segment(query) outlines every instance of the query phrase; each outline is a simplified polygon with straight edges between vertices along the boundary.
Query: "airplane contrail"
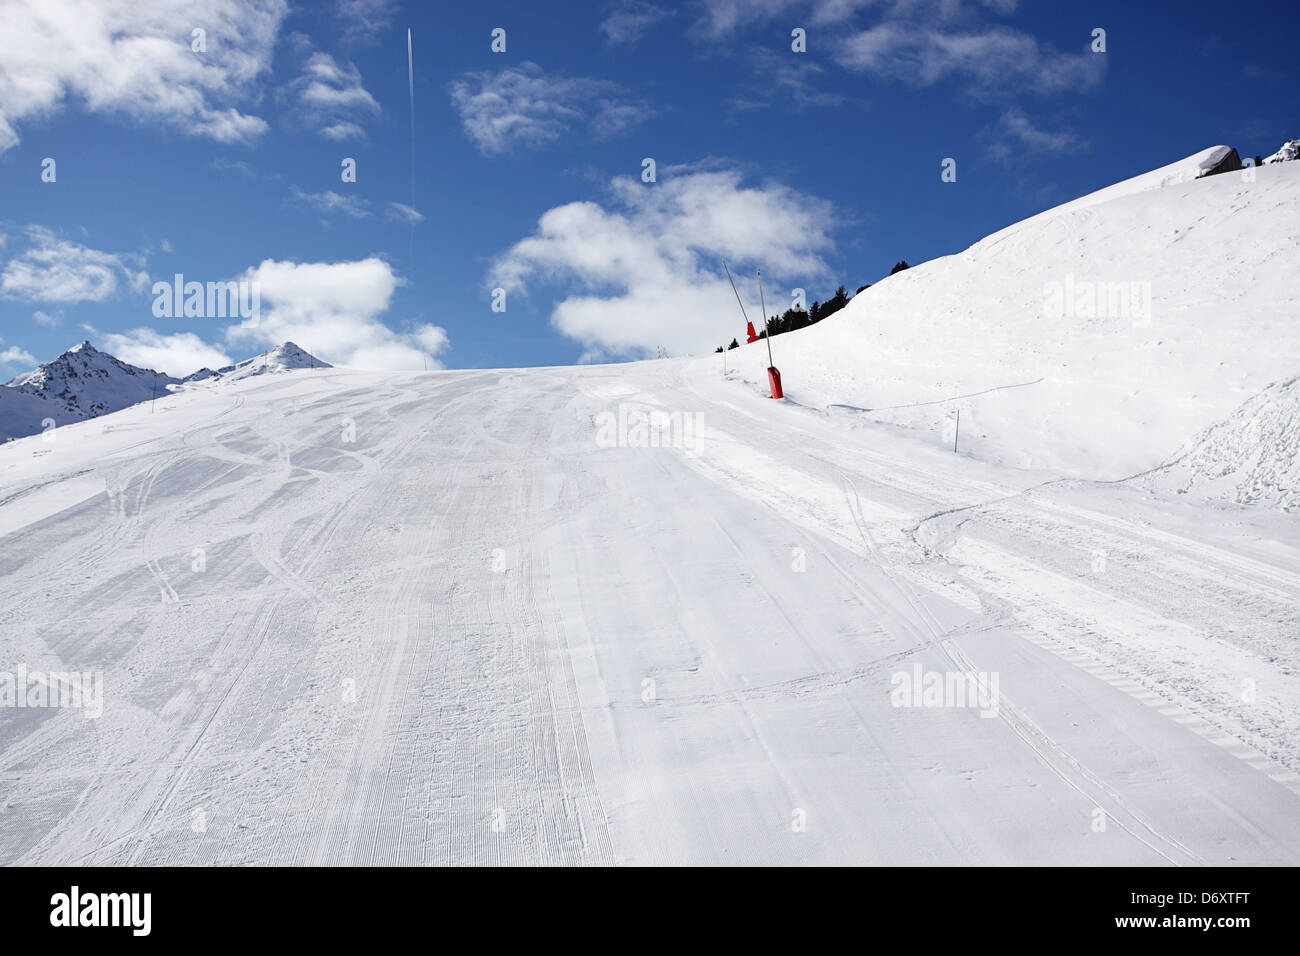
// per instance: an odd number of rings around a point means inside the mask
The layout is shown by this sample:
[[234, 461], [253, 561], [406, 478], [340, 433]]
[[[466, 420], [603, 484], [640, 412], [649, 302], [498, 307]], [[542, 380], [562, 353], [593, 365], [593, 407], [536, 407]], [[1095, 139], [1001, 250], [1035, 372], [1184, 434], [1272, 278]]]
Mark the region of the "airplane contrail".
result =
[[[410, 165], [411, 175], [411, 209], [415, 210], [415, 120], [413, 76], [412, 38], [411, 29], [408, 27], [407, 38], [408, 66], [408, 86], [410, 102], [411, 147], [411, 161]], [[408, 262], [413, 260], [413, 248], [414, 220], [411, 224], [410, 247], [408, 254]]]

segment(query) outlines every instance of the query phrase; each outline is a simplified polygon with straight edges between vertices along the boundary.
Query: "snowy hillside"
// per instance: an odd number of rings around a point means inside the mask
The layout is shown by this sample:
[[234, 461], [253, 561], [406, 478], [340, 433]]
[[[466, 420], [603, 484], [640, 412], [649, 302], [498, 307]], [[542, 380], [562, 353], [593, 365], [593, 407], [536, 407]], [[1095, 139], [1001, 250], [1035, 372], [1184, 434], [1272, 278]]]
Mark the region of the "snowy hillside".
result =
[[163, 394], [168, 386], [180, 381], [163, 373], [130, 365], [94, 348], [89, 341], [84, 341], [48, 363], [15, 378], [0, 389], [0, 441], [42, 432], [47, 421], [62, 425], [109, 413]]
[[[895, 423], [934, 443], [952, 445], [956, 414], [960, 408], [960, 451], [984, 460], [1079, 477], [1118, 479], [1161, 464], [1195, 436], [1266, 387], [1300, 373], [1300, 338], [1294, 334], [1300, 299], [1296, 278], [1300, 235], [1300, 162], [1196, 179], [1227, 147], [1216, 147], [1010, 226], [962, 251], [893, 275], [858, 295], [843, 310], [814, 327], [773, 338], [773, 350], [789, 398], [856, 419]], [[728, 356], [752, 356], [760, 382], [762, 342]]]

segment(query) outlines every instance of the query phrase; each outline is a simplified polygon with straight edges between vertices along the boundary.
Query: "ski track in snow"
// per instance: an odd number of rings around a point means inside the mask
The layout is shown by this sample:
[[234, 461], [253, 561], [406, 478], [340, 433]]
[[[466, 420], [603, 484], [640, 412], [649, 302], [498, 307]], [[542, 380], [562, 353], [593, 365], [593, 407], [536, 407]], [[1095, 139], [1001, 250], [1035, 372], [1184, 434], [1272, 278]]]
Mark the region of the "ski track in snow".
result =
[[[0, 606], [11, 625], [0, 639], [0, 669], [103, 671], [104, 716], [94, 721], [73, 710], [0, 709], [0, 862], [14, 864], [196, 865], [697, 864], [701, 863], [1144, 864], [1300, 863], [1300, 680], [1296, 667], [1300, 575], [1290, 546], [1234, 533], [1221, 513], [1166, 503], [1124, 485], [1043, 481], [789, 404], [768, 401], [699, 360], [607, 367], [375, 375], [329, 370], [257, 378], [191, 391], [0, 448]], [[625, 403], [700, 414], [697, 448], [597, 447], [595, 417]], [[891, 675], [923, 669], [998, 674], [999, 709], [892, 707]], [[103, 492], [57, 494], [58, 483], [95, 480]]]

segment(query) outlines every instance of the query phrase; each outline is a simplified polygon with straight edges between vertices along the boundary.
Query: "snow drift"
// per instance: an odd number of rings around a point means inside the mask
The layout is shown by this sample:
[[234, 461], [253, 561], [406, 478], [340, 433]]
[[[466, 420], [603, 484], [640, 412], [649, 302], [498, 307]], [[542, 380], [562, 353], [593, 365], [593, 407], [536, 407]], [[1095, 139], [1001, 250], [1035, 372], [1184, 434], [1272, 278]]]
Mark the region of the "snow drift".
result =
[[1153, 478], [1153, 484], [1198, 497], [1224, 499], [1244, 504], [1262, 502], [1290, 511], [1300, 510], [1300, 378], [1274, 384], [1249, 400], [1226, 419], [1203, 431], [1179, 458]]

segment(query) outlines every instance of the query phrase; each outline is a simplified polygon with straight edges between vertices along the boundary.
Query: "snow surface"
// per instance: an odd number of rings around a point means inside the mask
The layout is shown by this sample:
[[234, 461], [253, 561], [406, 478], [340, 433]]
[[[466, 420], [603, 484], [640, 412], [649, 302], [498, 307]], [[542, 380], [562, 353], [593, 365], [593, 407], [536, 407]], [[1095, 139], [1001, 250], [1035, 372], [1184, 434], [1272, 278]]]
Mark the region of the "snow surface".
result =
[[[1094, 481], [1070, 476], [1088, 470], [1117, 478], [1147, 462], [1230, 458], [1260, 435], [1291, 435], [1273, 411], [1294, 400], [1293, 300], [1297, 177], [1282, 164], [1247, 186], [1231, 174], [1163, 186], [1008, 230], [961, 254], [894, 275], [818, 326], [772, 341], [791, 401], [763, 397], [764, 345], [703, 358], [568, 368], [376, 374], [334, 369], [228, 378], [0, 446], [0, 669], [101, 672], [104, 713], [0, 706], [0, 864], [553, 864], [557, 863], [1298, 864], [1300, 851], [1300, 525], [1271, 501], [1187, 493], [1154, 480]], [[1037, 285], [1067, 265], [1086, 273], [1137, 260], [1160, 291], [1154, 331], [1045, 324], [1025, 312]], [[997, 706], [895, 706], [898, 679], [921, 673], [996, 678]], [[939, 414], [881, 406], [1012, 384], [963, 404], [958, 454]], [[652, 446], [634, 424], [649, 411], [675, 417]], [[1229, 486], [1251, 485], [1263, 459], [1243, 457]]]

